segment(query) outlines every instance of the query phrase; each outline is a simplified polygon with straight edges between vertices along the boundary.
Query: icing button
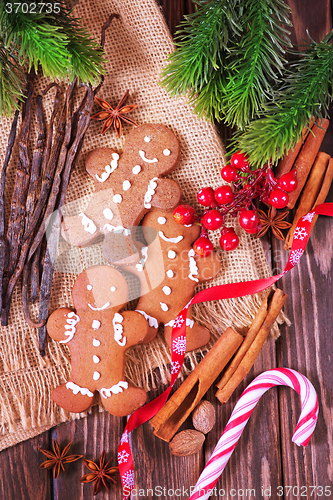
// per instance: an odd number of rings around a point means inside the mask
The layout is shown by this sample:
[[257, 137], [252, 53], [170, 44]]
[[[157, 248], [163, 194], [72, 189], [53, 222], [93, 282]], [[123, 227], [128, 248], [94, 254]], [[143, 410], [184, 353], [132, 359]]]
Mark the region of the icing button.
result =
[[101, 376], [99, 372], [95, 371], [93, 374], [93, 380], [97, 381], [98, 379], [99, 381], [100, 376]]
[[100, 358], [98, 356], [94, 355], [93, 358], [93, 362], [97, 364], [98, 363], [100, 362]]
[[95, 330], [99, 329], [101, 325], [100, 321], [96, 320], [93, 320], [92, 324], [92, 328]]
[[115, 194], [113, 197], [114, 204], [115, 203], [121, 203], [122, 199], [122, 196], [119, 194]]
[[172, 250], [169, 250], [168, 253], [168, 258], [171, 259], [175, 259], [176, 255], [176, 252]]
[[101, 344], [101, 342], [97, 339], [93, 339], [93, 346], [95, 347], [99, 347]]
[[135, 165], [137, 166], [134, 166], [132, 170], [133, 174], [137, 175], [138, 174], [139, 174], [141, 170], [141, 166], [139, 165]]
[[162, 292], [163, 291], [165, 295], [170, 295], [171, 293], [171, 288], [167, 286], [165, 286], [162, 288]]
[[126, 179], [123, 183], [123, 189], [124, 191], [128, 191], [131, 187], [131, 183], [127, 180]]

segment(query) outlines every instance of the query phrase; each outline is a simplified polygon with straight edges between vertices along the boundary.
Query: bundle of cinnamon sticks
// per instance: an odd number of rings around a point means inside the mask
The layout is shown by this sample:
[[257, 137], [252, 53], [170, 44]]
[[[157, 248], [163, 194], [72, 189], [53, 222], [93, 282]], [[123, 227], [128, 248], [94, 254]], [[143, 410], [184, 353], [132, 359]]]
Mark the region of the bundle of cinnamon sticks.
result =
[[[311, 211], [317, 206], [325, 201], [331, 186], [333, 178], [333, 161], [328, 154], [319, 151], [322, 142], [329, 125], [329, 121], [325, 119], [316, 123], [311, 123], [309, 128], [305, 129], [302, 137], [297, 143], [295, 148], [289, 152], [279, 163], [276, 169], [275, 176], [278, 178], [292, 169], [296, 169], [298, 185], [297, 189], [289, 194], [289, 202], [287, 206], [288, 209], [293, 209], [299, 199], [298, 205], [293, 222], [285, 241], [285, 250], [290, 249], [292, 244], [294, 233], [298, 220], [307, 213]], [[318, 217], [319, 216], [315, 216], [312, 221], [310, 234]]]
[[251, 369], [270, 331], [284, 304], [287, 297], [280, 289], [268, 293], [257, 313], [252, 324], [244, 337], [230, 327], [223, 333], [203, 359], [151, 421], [156, 436], [169, 442], [182, 424], [198, 404], [211, 385], [222, 371], [232, 359], [221, 380], [217, 383], [218, 390], [216, 394], [221, 403], [226, 402], [239, 384]]

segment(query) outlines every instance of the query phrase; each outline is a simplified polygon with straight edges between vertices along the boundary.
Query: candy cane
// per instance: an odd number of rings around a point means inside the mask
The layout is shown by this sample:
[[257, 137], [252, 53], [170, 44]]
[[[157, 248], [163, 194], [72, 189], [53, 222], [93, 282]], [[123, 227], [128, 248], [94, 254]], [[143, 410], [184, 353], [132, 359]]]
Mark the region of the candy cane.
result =
[[199, 478], [195, 486], [194, 491], [189, 500], [194, 500], [200, 498], [200, 500], [207, 500], [211, 494], [232, 453], [253, 410], [261, 396], [269, 389], [274, 386], [285, 385], [290, 387], [297, 391], [300, 396], [302, 405], [301, 412], [295, 431], [291, 440], [298, 445], [306, 446], [308, 443], [314, 431], [318, 416], [318, 401], [316, 392], [312, 384], [306, 377], [294, 370], [286, 368], [280, 368], [265, 371], [255, 379], [244, 391], [236, 405], [233, 411], [225, 429], [212, 454], [205, 468]]

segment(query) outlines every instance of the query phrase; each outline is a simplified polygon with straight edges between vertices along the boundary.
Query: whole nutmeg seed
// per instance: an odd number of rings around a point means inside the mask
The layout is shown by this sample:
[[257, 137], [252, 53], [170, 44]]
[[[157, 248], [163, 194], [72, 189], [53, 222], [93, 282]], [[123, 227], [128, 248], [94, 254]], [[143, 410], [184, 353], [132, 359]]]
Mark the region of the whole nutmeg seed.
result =
[[193, 426], [199, 431], [206, 434], [212, 429], [215, 424], [216, 419], [216, 415], [214, 406], [207, 400], [202, 400], [198, 405], [193, 412], [192, 417]]
[[176, 434], [169, 444], [169, 448], [172, 454], [176, 456], [188, 456], [197, 453], [201, 448], [205, 440], [205, 436], [200, 432], [191, 429], [187, 429]]

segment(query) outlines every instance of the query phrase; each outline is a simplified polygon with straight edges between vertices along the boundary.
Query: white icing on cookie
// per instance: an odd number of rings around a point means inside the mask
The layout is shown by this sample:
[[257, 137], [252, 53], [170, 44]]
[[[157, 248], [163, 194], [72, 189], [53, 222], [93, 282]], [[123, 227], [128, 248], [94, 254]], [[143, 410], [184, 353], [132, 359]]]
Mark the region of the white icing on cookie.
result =
[[161, 309], [165, 312], [168, 311], [169, 308], [168, 307], [166, 303], [160, 302]]
[[98, 307], [93, 306], [89, 303], [87, 304], [92, 310], [96, 311], [100, 311], [105, 309], [111, 305], [109, 302], [106, 302], [103, 306], [98, 308]]
[[163, 151], [163, 155], [168, 156], [172, 153], [171, 152], [169, 149], [166, 149]]
[[166, 218], [164, 217], [158, 217], [158, 218], [157, 220], [160, 225], [164, 225], [166, 222]]
[[114, 232], [119, 234], [123, 233], [125, 237], [131, 234], [131, 230], [123, 227], [124, 226], [114, 226], [110, 224], [105, 224], [103, 227], [103, 231], [105, 231]]
[[157, 185], [156, 181], [159, 180], [157, 177], [153, 177], [155, 178], [151, 179], [148, 185], [147, 192], [145, 193], [144, 200], [144, 207], [150, 209], [151, 207], [151, 203], [150, 203], [154, 194], [155, 194], [155, 190], [157, 186]]
[[72, 390], [73, 394], [76, 395], [79, 393], [80, 393], [89, 397], [93, 397], [94, 395], [89, 389], [85, 388], [83, 388], [74, 383], [70, 381], [69, 380], [66, 384], [66, 388], [70, 390]]
[[133, 167], [132, 171], [134, 175], [135, 175], [139, 174], [141, 170], [141, 166], [139, 165], [137, 165]]
[[119, 345], [123, 347], [126, 343], [127, 338], [122, 336], [123, 331], [123, 327], [121, 324], [123, 320], [124, 319], [122, 315], [118, 313], [115, 313], [115, 314], [112, 321], [114, 329], [114, 339]]
[[111, 209], [109, 208], [107, 208], [103, 210], [103, 215], [106, 219], [111, 220], [112, 220], [113, 216], [113, 213]]
[[[186, 326], [190, 326], [188, 327], [193, 328], [194, 322], [192, 319], [188, 318], [186, 318]], [[174, 326], [175, 320], [172, 320], [170, 321], [163, 326], [168, 326], [172, 327]]]
[[157, 329], [158, 327], [158, 323], [157, 319], [149, 315], [143, 311], [141, 310], [136, 310], [136, 312], [137, 312], [144, 316], [147, 321], [148, 319], [149, 326]]
[[94, 355], [93, 356], [93, 362], [96, 364], [100, 362], [100, 358], [98, 356]]
[[171, 269], [166, 272], [167, 277], [172, 278], [174, 275], [174, 273]]
[[111, 165], [106, 165], [105, 168], [104, 173], [103, 171], [100, 177], [98, 174], [95, 174], [96, 179], [100, 182], [104, 182], [108, 179], [112, 172], [116, 169], [118, 165], [119, 155], [116, 153], [112, 153], [112, 156], [113, 160], [111, 161]]
[[180, 235], [174, 238], [169, 238], [164, 235], [163, 231], [159, 231], [159, 237], [165, 241], [167, 242], [174, 243], [178, 243], [183, 240], [183, 236]]
[[122, 202], [122, 196], [120, 194], [116, 194], [113, 196], [113, 200], [115, 204], [116, 203], [118, 204]]
[[95, 347], [99, 347], [101, 344], [101, 342], [97, 339], [94, 338], [93, 341], [93, 346]]
[[101, 396], [106, 399], [107, 397], [111, 397], [112, 394], [117, 394], [121, 393], [125, 388], [125, 390], [128, 389], [128, 383], [125, 381], [119, 381], [118, 383], [114, 385], [110, 388], [101, 388], [100, 391]]
[[145, 142], [148, 143], [152, 140], [151, 139], [149, 136], [145, 136], [144, 139]]
[[115, 286], [111, 286], [110, 289], [111, 292], [115, 292], [116, 291], [116, 287]]
[[158, 162], [158, 159], [157, 158], [149, 159], [145, 156], [145, 152], [141, 150], [139, 150], [139, 154], [142, 160], [148, 163], [153, 163]]
[[194, 258], [195, 253], [193, 249], [192, 249], [188, 252], [189, 262], [189, 273], [188, 278], [194, 281], [199, 282], [199, 279], [194, 277], [193, 275], [198, 275], [198, 268], [196, 264], [196, 262]]
[[89, 234], [94, 234], [97, 228], [96, 227], [93, 221], [87, 217], [84, 213], [80, 212], [79, 215], [82, 219], [81, 221], [84, 227], [84, 229], [85, 231], [91, 233]]
[[123, 183], [123, 189], [124, 191], [128, 191], [131, 187], [131, 185], [130, 181], [126, 180]]
[[65, 331], [65, 336], [69, 338], [59, 341], [59, 343], [66, 343], [72, 340], [76, 331], [76, 325], [80, 320], [79, 316], [77, 315], [73, 312], [69, 312], [67, 315], [65, 329], [68, 331]]
[[99, 329], [101, 325], [101, 322], [97, 320], [93, 320], [92, 324], [92, 328], [95, 330]]
[[169, 250], [168, 253], [168, 258], [171, 259], [175, 259], [176, 255], [176, 252], [172, 250]]
[[98, 371], [95, 371], [93, 374], [93, 380], [97, 381], [97, 379], [98, 381], [101, 375]]
[[162, 288], [162, 292], [163, 291], [165, 295], [170, 295], [171, 293], [171, 288], [169, 286], [165, 286]]
[[140, 261], [140, 263], [136, 264], [136, 268], [138, 272], [142, 272], [143, 270], [144, 265], [147, 260], [148, 256], [148, 247], [142, 247], [141, 250], [142, 257]]
[[91, 291], [93, 287], [91, 286], [93, 285], [88, 284], [87, 286], [87, 290]]

